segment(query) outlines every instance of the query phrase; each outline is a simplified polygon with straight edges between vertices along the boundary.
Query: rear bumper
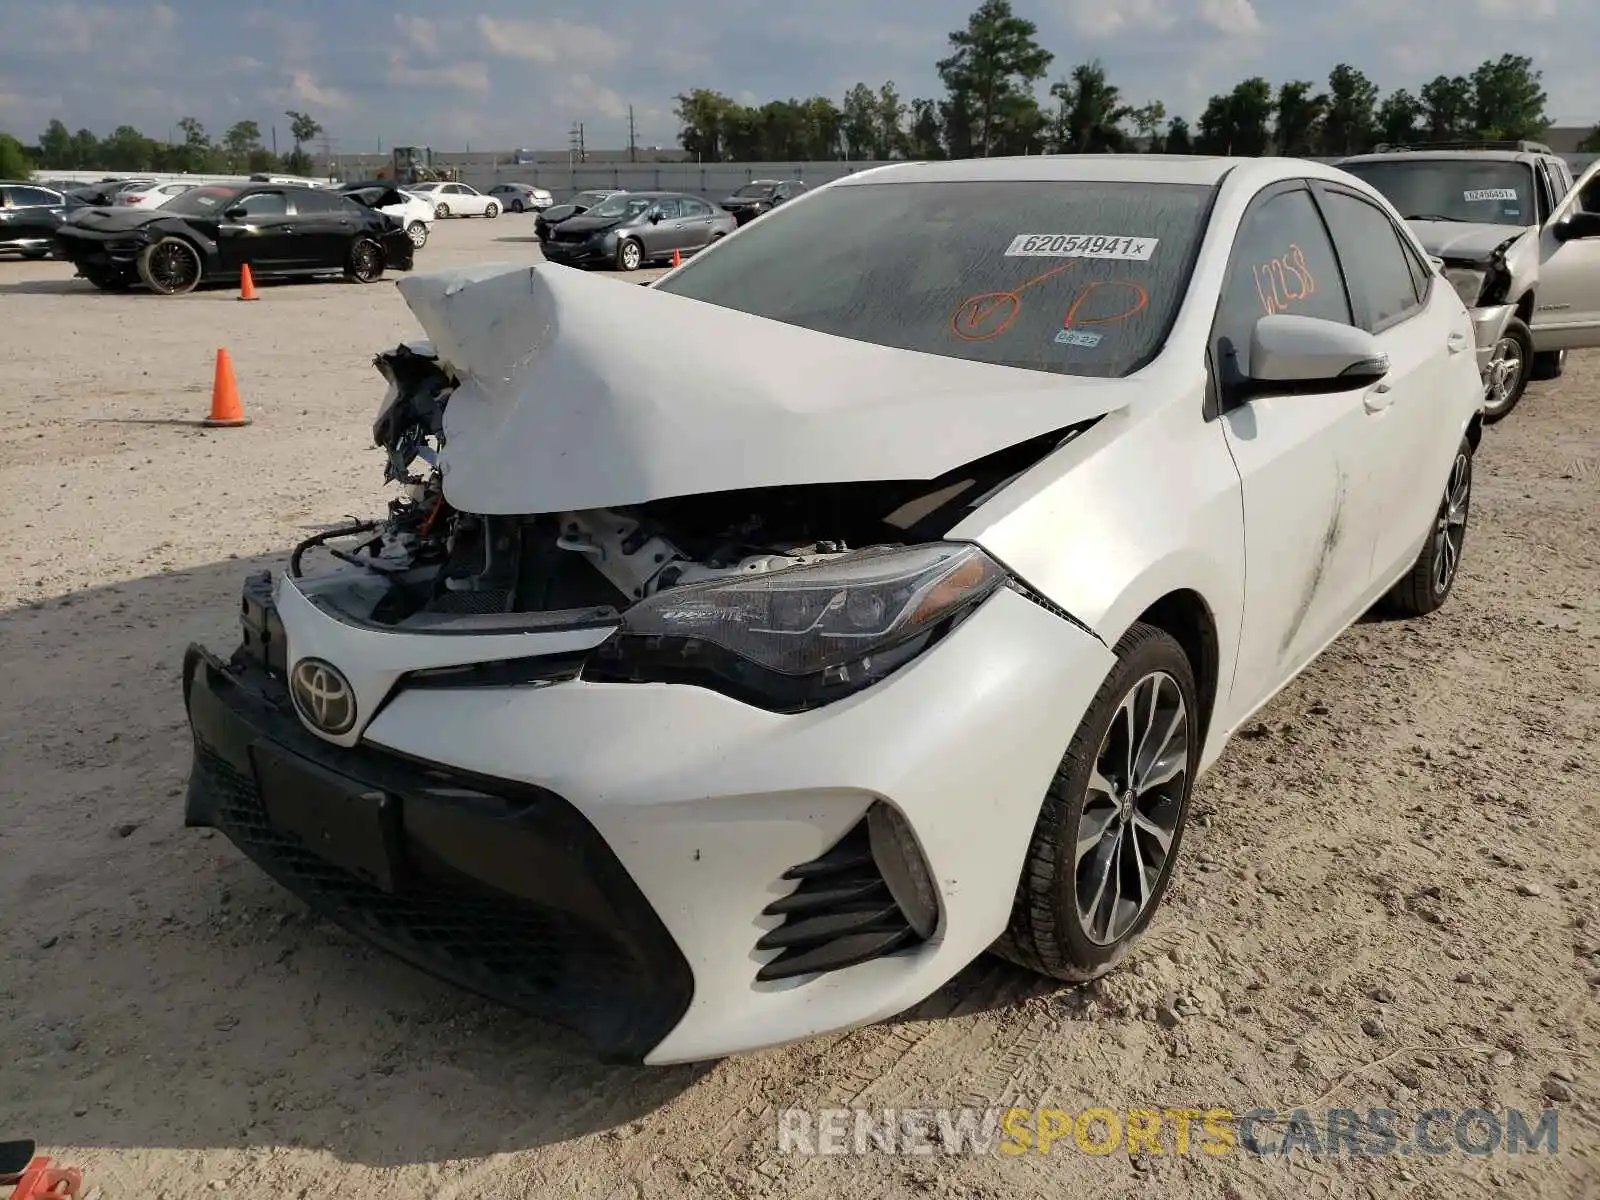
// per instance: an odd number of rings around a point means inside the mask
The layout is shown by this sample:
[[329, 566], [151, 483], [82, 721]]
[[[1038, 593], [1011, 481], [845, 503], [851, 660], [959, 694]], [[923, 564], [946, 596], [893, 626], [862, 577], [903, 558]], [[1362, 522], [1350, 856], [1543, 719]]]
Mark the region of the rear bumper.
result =
[[[693, 998], [693, 978], [687, 961], [628, 873], [589, 822], [564, 799], [541, 787], [492, 782], [374, 749], [332, 747], [306, 732], [272, 678], [258, 666], [227, 665], [197, 646], [185, 654], [182, 683], [194, 741], [194, 757], [185, 812], [186, 825], [216, 827], [271, 877], [311, 906], [367, 940], [424, 970], [581, 1034], [604, 1060], [638, 1063], [677, 1025]], [[374, 841], [388, 841], [395, 873], [389, 879], [338, 864], [273, 818], [261, 783], [263, 755], [294, 764], [321, 788], [346, 793], [355, 806], [366, 796], [382, 796], [391, 815], [388, 836], [352, 847], [369, 861], [386, 850]], [[348, 824], [322, 835], [348, 851], [354, 838]]]

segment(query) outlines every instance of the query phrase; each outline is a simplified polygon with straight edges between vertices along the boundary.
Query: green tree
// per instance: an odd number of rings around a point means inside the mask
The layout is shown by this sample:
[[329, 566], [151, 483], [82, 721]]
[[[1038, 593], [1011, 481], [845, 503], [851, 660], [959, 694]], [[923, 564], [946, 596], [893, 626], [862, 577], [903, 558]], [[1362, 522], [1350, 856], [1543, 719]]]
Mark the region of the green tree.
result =
[[725, 161], [728, 127], [736, 110], [740, 108], [732, 99], [716, 91], [701, 88], [676, 96], [675, 114], [680, 124], [679, 140], [685, 151], [703, 162]]
[[311, 168], [311, 161], [302, 149], [303, 144], [312, 142], [323, 133], [323, 126], [305, 113], [286, 109], [285, 114], [289, 119], [293, 149], [288, 159], [290, 171], [299, 174], [308, 174]]
[[72, 135], [71, 144], [71, 160], [75, 169], [92, 169], [100, 165], [101, 155], [101, 141], [92, 131], [82, 127]]
[[211, 160], [214, 148], [200, 121], [193, 117], [182, 117], [176, 124], [183, 137], [183, 142], [168, 155], [168, 165], [180, 171], [195, 173], [207, 171], [212, 165]]
[[228, 128], [223, 137], [223, 144], [228, 154], [239, 160], [246, 160], [252, 152], [260, 146], [261, 136], [259, 125], [255, 120], [240, 120]]
[[1395, 145], [1408, 145], [1418, 137], [1418, 127], [1425, 115], [1425, 109], [1421, 101], [1404, 88], [1389, 94], [1379, 107], [1376, 119], [1379, 139], [1385, 143]]
[[1456, 140], [1472, 136], [1474, 101], [1473, 86], [1470, 80], [1462, 76], [1450, 77], [1440, 75], [1423, 86], [1420, 95], [1427, 138], [1433, 141]]
[[1138, 134], [1145, 152], [1160, 153], [1166, 149], [1163, 133], [1167, 123], [1166, 110], [1163, 102], [1158, 100], [1131, 110], [1128, 115], [1128, 119]]
[[808, 150], [806, 156], [807, 161], [824, 161], [837, 158], [842, 118], [839, 108], [832, 99], [824, 96], [814, 96], [803, 104]]
[[44, 133], [40, 135], [38, 143], [40, 166], [45, 169], [57, 169], [70, 170], [79, 166], [74, 160], [72, 135], [63, 122], [58, 119], [52, 119]]
[[1195, 147], [1200, 153], [1257, 156], [1265, 154], [1272, 141], [1269, 126], [1274, 108], [1274, 98], [1271, 86], [1264, 78], [1254, 77], [1239, 83], [1228, 95], [1213, 95], [1199, 119]]
[[841, 107], [841, 135], [847, 157], [853, 160], [862, 160], [875, 157], [874, 146], [877, 139], [878, 116], [876, 94], [864, 82], [855, 84], [846, 94]]
[[1097, 59], [1074, 67], [1067, 79], [1052, 85], [1050, 92], [1059, 105], [1051, 141], [1058, 152], [1081, 153], [1121, 151], [1126, 143], [1126, 137], [1119, 124], [1134, 111], [1121, 102], [1119, 89], [1108, 82], [1105, 70]]
[[[952, 53], [937, 63], [937, 70], [950, 96], [945, 128], [952, 131], [963, 124], [963, 149], [986, 156], [1036, 139], [1043, 119], [1031, 94], [1033, 85], [1043, 78], [1055, 56], [1037, 43], [1037, 24], [1015, 15], [1010, 0], [985, 0], [970, 16], [966, 28], [948, 34]], [[959, 156], [958, 144], [953, 136], [950, 147], [952, 155]], [[1008, 120], [1014, 128], [1006, 130]]]
[[133, 127], [124, 125], [116, 128], [100, 145], [98, 166], [109, 171], [141, 171], [152, 170], [157, 159], [157, 144]]
[[23, 180], [31, 179], [35, 166], [19, 141], [8, 134], [0, 133], [0, 178]]
[[1578, 147], [1579, 153], [1600, 153], [1600, 124], [1597, 124], [1585, 137]]
[[874, 156], [881, 160], [907, 157], [909, 153], [909, 141], [905, 128], [908, 107], [892, 81], [887, 81], [880, 87], [876, 100], [875, 112], [876, 118]]
[[910, 106], [911, 117], [908, 137], [910, 157], [921, 160], [939, 159], [944, 157], [943, 134], [937, 102], [926, 99], [914, 99]]
[[1378, 89], [1363, 73], [1342, 62], [1329, 74], [1327, 103], [1321, 126], [1321, 150], [1327, 156], [1342, 156], [1370, 150], [1375, 141]]
[[1319, 126], [1328, 103], [1328, 97], [1320, 94], [1313, 95], [1314, 84], [1308, 81], [1290, 81], [1281, 85], [1277, 93], [1274, 121], [1274, 138], [1278, 155], [1303, 157], [1314, 154], [1320, 132]]
[[1184, 118], [1177, 117], [1172, 119], [1168, 126], [1165, 141], [1166, 152], [1172, 154], [1192, 154], [1194, 150], [1189, 124]]
[[1543, 137], [1550, 123], [1545, 111], [1547, 97], [1542, 85], [1542, 72], [1533, 69], [1531, 57], [1504, 54], [1496, 61], [1485, 61], [1475, 70], [1471, 80], [1473, 124], [1479, 137], [1496, 140], [1534, 139]]

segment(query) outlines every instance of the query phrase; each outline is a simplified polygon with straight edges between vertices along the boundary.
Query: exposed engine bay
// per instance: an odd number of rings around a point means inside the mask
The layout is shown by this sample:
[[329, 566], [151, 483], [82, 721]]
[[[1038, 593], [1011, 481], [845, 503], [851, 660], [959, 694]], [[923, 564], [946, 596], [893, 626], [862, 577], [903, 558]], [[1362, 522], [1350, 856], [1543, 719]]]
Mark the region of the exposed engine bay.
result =
[[385, 478], [402, 488], [385, 519], [332, 529], [304, 542], [295, 551], [290, 573], [299, 578], [305, 553], [318, 546], [371, 576], [365, 586], [325, 593], [326, 601], [362, 622], [421, 631], [446, 625], [489, 628], [535, 616], [613, 617], [665, 589], [837, 560], [870, 548], [934, 543], [975, 507], [1088, 425], [1073, 427], [1006, 449], [937, 480], [787, 486], [677, 497], [624, 509], [487, 517], [456, 511], [445, 500], [438, 464], [445, 409], [456, 383], [427, 343], [413, 343], [376, 356], [374, 364], [390, 385], [373, 428], [374, 441], [386, 454]]

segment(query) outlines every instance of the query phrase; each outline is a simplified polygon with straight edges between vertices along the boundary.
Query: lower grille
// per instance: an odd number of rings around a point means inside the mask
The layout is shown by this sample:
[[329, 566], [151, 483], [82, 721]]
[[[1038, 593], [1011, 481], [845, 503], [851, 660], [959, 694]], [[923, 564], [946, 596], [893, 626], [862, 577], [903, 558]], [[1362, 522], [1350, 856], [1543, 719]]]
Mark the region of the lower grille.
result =
[[783, 917], [782, 923], [765, 933], [755, 946], [759, 951], [781, 950], [778, 955], [758, 969], [756, 980], [769, 981], [834, 970], [871, 960], [922, 941], [893, 897], [872, 853], [866, 817], [821, 857], [789, 868], [783, 879], [799, 881], [794, 891], [766, 906], [762, 913]]

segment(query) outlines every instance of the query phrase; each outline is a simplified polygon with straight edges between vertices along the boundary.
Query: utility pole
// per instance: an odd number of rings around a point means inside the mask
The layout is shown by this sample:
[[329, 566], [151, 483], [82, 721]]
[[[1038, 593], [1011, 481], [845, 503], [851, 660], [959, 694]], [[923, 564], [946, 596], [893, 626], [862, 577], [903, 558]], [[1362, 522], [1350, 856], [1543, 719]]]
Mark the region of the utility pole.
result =
[[584, 136], [584, 124], [576, 121], [571, 128], [569, 136], [569, 167], [573, 161], [580, 163], [586, 161], [586, 152]]
[[637, 162], [637, 144], [636, 129], [633, 106], [631, 104], [628, 111], [629, 127], [629, 135], [628, 146], [630, 162]]

